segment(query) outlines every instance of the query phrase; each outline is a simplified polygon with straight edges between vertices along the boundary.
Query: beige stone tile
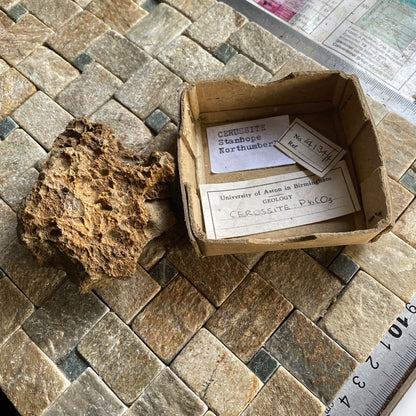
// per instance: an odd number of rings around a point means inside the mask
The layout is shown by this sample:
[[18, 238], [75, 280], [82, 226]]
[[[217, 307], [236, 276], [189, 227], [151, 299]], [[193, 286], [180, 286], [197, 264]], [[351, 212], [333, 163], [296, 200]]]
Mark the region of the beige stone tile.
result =
[[43, 46], [39, 46], [26, 58], [17, 66], [18, 70], [27, 77], [40, 89], [53, 98], [74, 79], [79, 75], [79, 72], [70, 64], [50, 49]]
[[178, 276], [142, 311], [134, 321], [132, 325], [133, 329], [148, 346], [164, 361], [169, 364], [179, 351], [201, 327], [213, 312], [215, 309], [184, 277]]
[[220, 73], [218, 77], [225, 78], [232, 78], [241, 77], [249, 81], [259, 83], [265, 82], [269, 80], [271, 76], [271, 74], [242, 54], [237, 54], [229, 60]]
[[58, 29], [55, 34], [48, 39], [48, 43], [52, 48], [69, 61], [71, 61], [82, 52], [109, 28], [107, 25], [88, 11], [84, 11], [74, 16], [70, 21], [69, 21]]
[[17, 239], [14, 239], [8, 247], [0, 252], [0, 265], [6, 272], [11, 279], [19, 288], [36, 306], [40, 306], [46, 299], [50, 297], [55, 290], [61, 285], [65, 278], [65, 272], [48, 267], [42, 267], [37, 264], [36, 260], [32, 255], [29, 250], [18, 243]]
[[18, 0], [2, 0], [1, 6], [7, 11], [14, 6], [20, 1]]
[[391, 292], [363, 271], [359, 271], [352, 281], [347, 287], [319, 324], [331, 337], [361, 362], [365, 360], [405, 306], [403, 302]]
[[135, 24], [139, 20], [144, 17], [147, 13], [131, 0], [118, 0], [115, 2], [112, 0], [93, 0], [88, 5], [86, 9], [105, 22], [113, 29], [122, 34], [123, 34]]
[[299, 52], [293, 56], [278, 70], [270, 81], [278, 80], [285, 77], [291, 73], [297, 72], [312, 71], [320, 71], [325, 70], [325, 67], [308, 57]]
[[207, 323], [206, 327], [237, 356], [244, 362], [248, 362], [292, 310], [293, 306], [257, 274], [251, 273], [229, 297]]
[[55, 362], [59, 362], [67, 356], [79, 341], [104, 315], [109, 309], [92, 293], [80, 294], [75, 284], [67, 280], [53, 295], [49, 300], [48, 300], [24, 323], [23, 328], [35, 343]]
[[2, 59], [0, 59], [0, 74], [4, 73], [6, 70], [10, 68], [8, 64]]
[[323, 265], [324, 267], [328, 267], [343, 248], [339, 246], [335, 246], [333, 247], [324, 247], [312, 248], [304, 249], [305, 252], [319, 263]]
[[46, 156], [46, 152], [22, 129], [17, 129], [10, 134], [5, 140], [0, 142], [0, 153], [1, 157], [0, 172], [0, 188], [2, 189], [7, 181], [11, 178], [21, 174], [41, 160]]
[[139, 258], [138, 262], [144, 269], [148, 271], [164, 256], [166, 252], [166, 248], [160, 244], [159, 239], [154, 239], [149, 242], [144, 248]]
[[187, 35], [210, 51], [212, 51], [222, 43], [226, 41], [230, 35], [247, 22], [247, 18], [228, 5], [218, 2], [210, 8], [204, 13], [187, 29], [186, 34]]
[[389, 184], [392, 202], [393, 217], [396, 220], [408, 206], [411, 202], [414, 197], [414, 195], [399, 183], [389, 177]]
[[[169, 151], [172, 155], [176, 155], [177, 151], [177, 140], [179, 136], [178, 127], [172, 123], [167, 123], [157, 135], [152, 140], [148, 142], [145, 148], [141, 151], [143, 154], [150, 155], [154, 150], [163, 151]], [[163, 107], [163, 104], [160, 105]]]
[[181, 0], [163, 0], [168, 4], [174, 7], [180, 11], [192, 20], [195, 20], [201, 16], [208, 8], [215, 4], [217, 0], [201, 0], [197, 1]]
[[11, 281], [8, 277], [2, 277], [0, 280], [0, 303], [1, 307], [0, 322], [0, 346], [14, 332], [18, 329], [21, 325], [32, 313], [34, 309], [33, 305]]
[[147, 346], [113, 313], [108, 313], [85, 337], [78, 346], [78, 350], [81, 354], [97, 372], [124, 403], [131, 404], [143, 391], [164, 366]]
[[379, 238], [376, 242], [369, 244], [347, 246], [343, 252], [359, 264], [361, 268], [404, 301], [408, 302], [416, 291], [416, 252], [413, 248], [391, 232]]
[[275, 358], [324, 403], [328, 405], [355, 369], [358, 364], [352, 357], [300, 312], [296, 309], [279, 328], [266, 344], [266, 348]]
[[403, 118], [393, 113], [388, 113], [378, 125], [377, 129], [381, 142], [386, 160], [386, 164], [390, 175], [394, 180], [399, 180], [413, 162], [415, 158], [416, 148], [416, 142], [414, 139], [416, 136], [416, 126], [412, 124]]
[[67, 125], [74, 117], [66, 111], [54, 101], [40, 90], [33, 95], [14, 111], [13, 115], [13, 119], [22, 127], [39, 143], [46, 149], [50, 150], [54, 141], [58, 135], [64, 131]]
[[0, 28], [0, 56], [12, 65], [16, 65], [32, 52], [37, 46], [41, 44], [54, 32], [31, 14], [26, 14], [16, 23], [7, 30], [7, 31]]
[[139, 398], [123, 416], [139, 416], [143, 415], [150, 416], [201, 416], [205, 413], [207, 406], [169, 369], [167, 368], [162, 371]]
[[21, 329], [9, 338], [9, 339], [0, 349], [0, 387], [22, 416], [30, 416], [42, 414], [46, 409], [65, 389], [69, 384], [69, 382], [54, 364]]
[[2, 119], [8, 115], [25, 100], [36, 91], [35, 86], [18, 72], [14, 68], [10, 68], [3, 73], [0, 78], [0, 95], [2, 98], [0, 101], [0, 119]]
[[171, 249], [166, 256], [169, 261], [186, 277], [217, 307], [221, 305], [224, 301], [243, 279], [248, 274], [249, 270], [232, 256], [218, 256], [199, 258], [188, 241], [180, 242]]
[[125, 323], [129, 324], [136, 314], [157, 294], [160, 289], [160, 287], [144, 269], [140, 266], [138, 266], [134, 275], [131, 279], [125, 280], [114, 280], [110, 286], [97, 289], [96, 292]]
[[87, 368], [53, 404], [49, 408], [42, 416], [88, 416], [93, 414], [95, 416], [119, 416], [124, 413], [126, 407], [115, 395], [97, 375], [91, 368]]
[[393, 233], [395, 234], [416, 249], [416, 232], [415, 228], [416, 220], [416, 202], [413, 202], [404, 212], [396, 224], [393, 229]]
[[336, 277], [301, 250], [288, 250], [284, 251], [270, 252], [263, 257], [253, 270], [261, 276], [267, 281], [280, 293], [312, 320], [315, 321], [319, 318], [324, 315], [329, 306], [341, 290], [342, 286], [341, 282]]
[[368, 106], [369, 106], [374, 122], [377, 125], [388, 113], [388, 109], [382, 104], [376, 101], [370, 97], [366, 96]]
[[70, 0], [23, 0], [22, 4], [33, 14], [39, 19], [47, 25], [55, 29], [57, 29], [82, 10], [77, 4]]
[[0, 198], [0, 252], [3, 250], [16, 239], [16, 230], [17, 222], [16, 215], [10, 207]]
[[248, 268], [250, 269], [263, 257], [265, 253], [261, 252], [262, 253], [246, 253], [234, 254], [234, 256]]
[[257, 396], [244, 412], [242, 416], [258, 416], [262, 415], [285, 416], [321, 416], [325, 410], [325, 406], [314, 396], [285, 369], [281, 366], [276, 373]]
[[201, 329], [174, 361], [171, 368], [213, 411], [220, 415], [237, 416], [253, 398], [262, 386], [261, 381], [212, 335], [206, 329]]

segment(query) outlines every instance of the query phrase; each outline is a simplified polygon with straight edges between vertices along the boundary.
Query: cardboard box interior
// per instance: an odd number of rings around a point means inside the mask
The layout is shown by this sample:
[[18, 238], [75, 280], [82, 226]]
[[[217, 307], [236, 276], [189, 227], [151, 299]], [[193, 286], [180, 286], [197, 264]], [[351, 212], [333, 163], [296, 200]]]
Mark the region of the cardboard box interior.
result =
[[[205, 255], [211, 255], [350, 244], [357, 244], [369, 242], [391, 226], [392, 218], [386, 170], [383, 161], [382, 152], [366, 101], [357, 78], [337, 71], [292, 74], [277, 82], [266, 84], [253, 84], [243, 80], [223, 80], [200, 83], [185, 91], [182, 98], [180, 139], [178, 144], [179, 166], [186, 222], [190, 238], [197, 251]], [[285, 114], [289, 115], [291, 121], [297, 117], [328, 138], [348, 151], [345, 157], [362, 209], [356, 213], [326, 221], [254, 235], [217, 240], [208, 240], [205, 235], [203, 215], [199, 194], [199, 184], [232, 182], [303, 170], [299, 165], [292, 165], [219, 174], [211, 173], [206, 131], [206, 127], [247, 120], [251, 120]]]

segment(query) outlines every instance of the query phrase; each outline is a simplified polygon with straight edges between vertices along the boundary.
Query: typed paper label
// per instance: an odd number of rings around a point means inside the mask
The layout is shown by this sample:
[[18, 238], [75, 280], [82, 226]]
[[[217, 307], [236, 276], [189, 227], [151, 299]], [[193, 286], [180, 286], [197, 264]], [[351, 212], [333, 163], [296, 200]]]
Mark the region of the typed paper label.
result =
[[217, 239], [249, 235], [303, 225], [335, 218], [360, 210], [359, 204], [345, 161], [340, 161], [323, 179], [304, 171], [240, 182], [200, 185], [200, 191], [206, 231], [208, 239]]

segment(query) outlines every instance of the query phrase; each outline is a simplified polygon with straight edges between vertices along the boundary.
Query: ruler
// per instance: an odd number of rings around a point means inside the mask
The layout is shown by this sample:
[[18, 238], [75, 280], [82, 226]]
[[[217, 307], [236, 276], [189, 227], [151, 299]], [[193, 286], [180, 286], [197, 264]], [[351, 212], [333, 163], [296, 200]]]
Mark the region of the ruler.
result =
[[411, 302], [407, 303], [406, 307], [393, 324], [387, 333], [364, 363], [360, 365], [324, 412], [324, 416], [345, 416], [349, 415], [362, 416], [378, 416], [395, 394], [397, 389], [414, 367], [416, 363], [416, 295]]
[[244, 15], [250, 20], [255, 22], [295, 49], [321, 64], [328, 69], [335, 70], [340, 70], [350, 74], [354, 74], [359, 77], [361, 85], [365, 93], [377, 101], [385, 105], [389, 110], [398, 114], [416, 125], [416, 103], [404, 97], [380, 81], [376, 79], [369, 73], [359, 68], [335, 53], [328, 48], [314, 41], [264, 9], [249, 1], [237, 0], [220, 0], [229, 5]]

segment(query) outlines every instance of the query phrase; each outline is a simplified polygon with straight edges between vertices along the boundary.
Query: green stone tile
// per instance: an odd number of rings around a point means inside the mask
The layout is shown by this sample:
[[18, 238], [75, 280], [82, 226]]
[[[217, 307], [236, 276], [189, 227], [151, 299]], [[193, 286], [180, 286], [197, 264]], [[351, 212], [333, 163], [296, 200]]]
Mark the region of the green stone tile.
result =
[[78, 69], [82, 72], [92, 63], [94, 62], [94, 59], [89, 55], [85, 52], [81, 52], [80, 54], [75, 57], [72, 61], [72, 64]]
[[154, 279], [163, 287], [167, 286], [173, 278], [177, 277], [178, 271], [166, 258], [162, 258], [151, 270], [149, 273], [152, 277]]
[[349, 282], [358, 271], [360, 267], [359, 265], [346, 255], [342, 253], [340, 253], [331, 264], [328, 269], [342, 280], [346, 284], [350, 283]]
[[28, 13], [28, 10], [20, 3], [9, 9], [7, 13], [10, 18], [15, 22], [18, 22], [22, 17]]
[[146, 118], [145, 123], [152, 131], [154, 134], [158, 134], [163, 128], [170, 120], [169, 116], [167, 116], [164, 112], [159, 109], [157, 109], [153, 112]]
[[407, 189], [414, 194], [416, 194], [416, 171], [410, 167], [400, 179], [399, 182], [402, 185]]
[[299, 311], [295, 310], [290, 316], [279, 328], [266, 344], [266, 349], [287, 369], [324, 403], [329, 404], [342, 386], [348, 379], [358, 364], [348, 353], [341, 348]]
[[238, 52], [238, 51], [233, 48], [233, 47], [226, 43], [222, 43], [214, 50], [213, 54], [214, 56], [225, 64], [232, 58], [239, 53]]
[[66, 376], [71, 382], [76, 380], [88, 367], [88, 365], [84, 359], [79, 354], [75, 348], [65, 359], [58, 364], [59, 368], [63, 371]]
[[159, 1], [155, 0], [144, 0], [140, 2], [139, 3], [141, 8], [149, 13], [150, 13], [159, 5]]
[[264, 383], [266, 383], [279, 367], [280, 363], [273, 357], [262, 347], [254, 356], [247, 365], [250, 370]]
[[129, 404], [136, 400], [139, 396], [164, 366], [147, 346], [113, 313], [108, 313], [84, 338], [78, 346], [78, 350], [112, 390], [124, 403]]
[[54, 294], [49, 300], [48, 300], [24, 323], [23, 328], [26, 332], [36, 343], [53, 361], [58, 362], [62, 361], [73, 349], [79, 341], [103, 316], [109, 309], [92, 293], [81, 295], [75, 285], [67, 280]]

